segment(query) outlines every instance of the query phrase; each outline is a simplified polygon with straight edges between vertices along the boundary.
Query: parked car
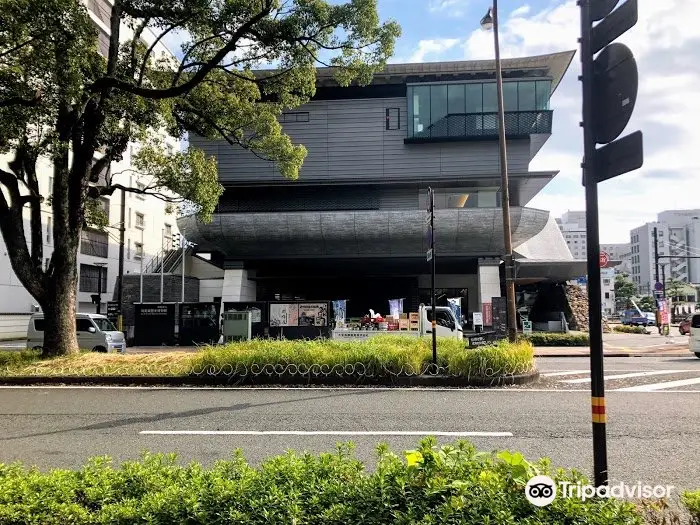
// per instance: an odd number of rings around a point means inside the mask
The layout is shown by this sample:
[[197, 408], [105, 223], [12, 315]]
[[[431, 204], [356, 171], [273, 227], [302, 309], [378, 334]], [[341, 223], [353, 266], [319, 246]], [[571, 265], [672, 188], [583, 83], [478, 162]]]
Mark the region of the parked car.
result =
[[680, 322], [679, 327], [679, 331], [681, 335], [686, 335], [690, 334], [690, 332], [692, 316], [689, 316]]
[[691, 316], [690, 331], [690, 337], [689, 346], [690, 352], [695, 354], [696, 357], [700, 358], [700, 314], [697, 313]]
[[[119, 352], [124, 353], [126, 349], [126, 342], [123, 333], [118, 331], [107, 317], [99, 314], [76, 313], [76, 326], [78, 342], [81, 349], [87, 349], [98, 352]], [[27, 349], [42, 349], [44, 342], [44, 328], [45, 324], [44, 313], [40, 314], [33, 314], [30, 319], [27, 332]]]
[[620, 318], [621, 324], [629, 326], [654, 326], [656, 323], [656, 318], [654, 312], [642, 312], [641, 316], [638, 311], [633, 310], [626, 310]]

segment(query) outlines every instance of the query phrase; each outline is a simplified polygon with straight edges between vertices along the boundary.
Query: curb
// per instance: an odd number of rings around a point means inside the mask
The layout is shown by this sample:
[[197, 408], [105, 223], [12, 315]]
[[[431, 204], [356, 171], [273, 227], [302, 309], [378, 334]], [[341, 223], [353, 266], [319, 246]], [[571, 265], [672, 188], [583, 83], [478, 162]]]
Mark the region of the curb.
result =
[[[688, 352], [675, 354], [671, 353], [657, 353], [605, 353], [603, 358], [612, 357], [686, 357], [686, 354], [693, 355]], [[554, 357], [558, 358], [569, 357], [590, 357], [590, 353], [580, 354], [563, 353], [559, 354], [537, 354], [536, 352], [535, 357], [538, 358]]]
[[179, 377], [157, 376], [100, 376], [90, 377], [30, 376], [4, 377], [0, 378], [0, 385], [11, 386], [72, 385], [149, 386], [275, 386], [393, 386], [438, 387], [442, 386], [465, 387], [496, 387], [528, 384], [539, 379], [539, 370], [530, 373], [508, 376], [495, 376], [491, 378], [469, 378], [434, 375], [408, 376], [388, 378], [384, 377], [351, 382], [341, 377], [301, 377], [259, 376], [253, 379], [247, 378], [235, 379], [227, 376], [193, 376]]

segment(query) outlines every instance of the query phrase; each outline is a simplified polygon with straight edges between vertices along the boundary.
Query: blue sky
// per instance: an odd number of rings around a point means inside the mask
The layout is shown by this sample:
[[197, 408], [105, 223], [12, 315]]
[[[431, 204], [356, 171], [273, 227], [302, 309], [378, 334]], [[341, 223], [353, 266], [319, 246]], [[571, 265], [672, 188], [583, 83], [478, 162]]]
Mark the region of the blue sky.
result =
[[[640, 0], [639, 23], [620, 39], [632, 49], [637, 59], [640, 76], [640, 89], [634, 115], [625, 133], [640, 129], [645, 133], [645, 166], [639, 170], [600, 185], [601, 242], [629, 242], [629, 229], [655, 219], [657, 213], [665, 209], [700, 208], [700, 157], [696, 152], [700, 145], [700, 96], [696, 94], [700, 81], [700, 33], [696, 28], [700, 16], [700, 0]], [[493, 56], [492, 36], [480, 30], [479, 22], [490, 4], [479, 0], [378, 0], [381, 19], [393, 18], [402, 25], [403, 35], [397, 44], [394, 62], [487, 59]], [[585, 209], [580, 169], [581, 153], [580, 112], [579, 57], [575, 56], [569, 71], [552, 99], [555, 114], [553, 136], [531, 164], [533, 170], [560, 170], [560, 175], [529, 205], [551, 211], [556, 217], [568, 210]], [[577, 49], [579, 26], [578, 10], [574, 0], [500, 0], [502, 54], [506, 57], [522, 56]]]

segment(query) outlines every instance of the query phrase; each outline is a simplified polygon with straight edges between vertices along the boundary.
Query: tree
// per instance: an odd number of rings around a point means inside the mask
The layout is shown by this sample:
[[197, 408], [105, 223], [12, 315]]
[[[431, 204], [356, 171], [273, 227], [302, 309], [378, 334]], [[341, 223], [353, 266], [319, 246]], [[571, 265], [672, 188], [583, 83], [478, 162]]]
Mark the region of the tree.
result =
[[657, 308], [656, 300], [650, 296], [643, 296], [637, 304], [640, 309], [641, 310], [646, 312], [651, 311], [655, 311]]
[[616, 275], [615, 279], [614, 288], [616, 300], [624, 303], [624, 308], [627, 308], [631, 305], [630, 300], [636, 293], [636, 285], [625, 275]]
[[675, 298], [681, 295], [681, 294], [686, 287], [687, 283], [674, 279], [671, 279], [665, 283], [666, 291], [666, 295], [671, 298]]
[[[81, 230], [94, 217], [95, 201], [118, 190], [153, 194], [165, 200], [175, 200], [174, 194], [194, 207], [204, 221], [210, 219], [222, 190], [217, 179], [216, 160], [193, 148], [171, 152], [164, 146], [168, 139], [184, 140], [191, 131], [205, 137], [225, 139], [231, 146], [242, 147], [272, 162], [286, 178], [296, 179], [307, 151], [284, 135], [276, 117], [284, 110], [309, 101], [315, 92], [316, 64], [331, 65], [340, 86], [369, 83], [373, 73], [383, 67], [401, 30], [395, 22], [380, 23], [375, 0], [348, 0], [344, 3], [314, 0], [115, 0], [111, 13], [109, 45], [105, 58], [98, 51], [98, 32], [81, 0], [6, 0], [0, 4], [0, 151], [10, 161], [0, 171], [0, 228], [15, 273], [46, 314], [45, 353], [54, 355], [78, 352], [73, 314], [76, 303], [76, 259]], [[145, 189], [117, 184], [106, 168], [121, 159], [132, 141], [144, 144], [133, 161], [133, 168], [153, 181]], [[41, 203], [51, 204], [55, 249], [47, 269], [43, 268]], [[43, 159], [50, 161], [53, 179], [51, 197], [41, 194], [38, 181], [38, 164]], [[177, 59], [157, 53], [157, 45], [170, 34], [184, 39]], [[22, 215], [28, 210], [30, 240], [26, 238]], [[277, 67], [257, 74], [252, 72], [263, 63]], [[156, 34], [150, 45], [145, 44], [145, 34]]]

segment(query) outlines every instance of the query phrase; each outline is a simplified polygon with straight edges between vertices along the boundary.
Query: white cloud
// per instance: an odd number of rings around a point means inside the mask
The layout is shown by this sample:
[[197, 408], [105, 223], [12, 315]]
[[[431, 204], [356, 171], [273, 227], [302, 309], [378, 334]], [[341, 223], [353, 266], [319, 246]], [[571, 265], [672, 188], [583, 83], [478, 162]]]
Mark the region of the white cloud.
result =
[[465, 9], [468, 3], [468, 0], [430, 0], [428, 7], [429, 11], [433, 13], [444, 13], [453, 17], [459, 17], [465, 15]]
[[419, 40], [418, 47], [408, 60], [411, 62], [421, 62], [425, 60], [426, 55], [442, 53], [456, 46], [461, 41], [455, 38], [453, 39], [435, 39]]
[[[625, 134], [640, 128], [645, 135], [645, 163], [641, 169], [599, 185], [601, 237], [603, 241], [628, 241], [630, 229], [655, 218], [657, 213], [665, 209], [700, 207], [697, 196], [700, 192], [700, 163], [696, 151], [700, 142], [700, 98], [696, 94], [700, 79], [700, 37], [697, 31], [697, 22], [700, 18], [700, 3], [695, 0], [669, 0], [658, 2], [648, 1], [640, 2], [639, 23], [618, 40], [631, 48], [637, 58], [640, 85], [635, 111]], [[580, 167], [582, 139], [578, 122], [580, 118], [580, 84], [576, 79], [581, 69], [578, 55], [552, 101], [555, 125], [552, 138], [532, 163], [531, 169], [561, 169], [561, 174], [530, 204], [559, 214], [570, 209], [584, 209], [584, 199]], [[503, 57], [526, 56], [578, 48], [579, 10], [574, 0], [567, 0], [534, 13], [524, 9], [516, 9], [502, 24], [500, 37]], [[493, 59], [492, 34], [475, 29], [462, 44], [467, 59]]]
[[532, 7], [528, 4], [526, 4], [516, 9], [511, 13], [510, 17], [515, 17], [525, 15], [529, 13]]

